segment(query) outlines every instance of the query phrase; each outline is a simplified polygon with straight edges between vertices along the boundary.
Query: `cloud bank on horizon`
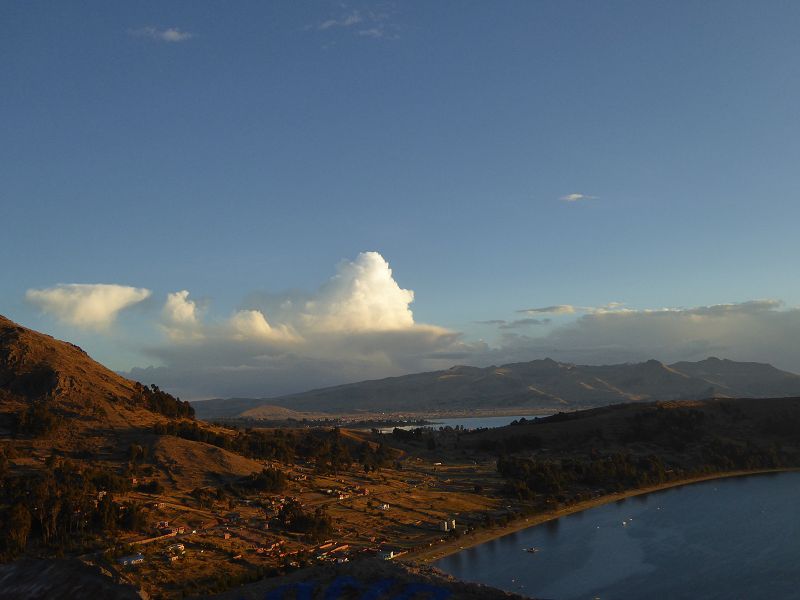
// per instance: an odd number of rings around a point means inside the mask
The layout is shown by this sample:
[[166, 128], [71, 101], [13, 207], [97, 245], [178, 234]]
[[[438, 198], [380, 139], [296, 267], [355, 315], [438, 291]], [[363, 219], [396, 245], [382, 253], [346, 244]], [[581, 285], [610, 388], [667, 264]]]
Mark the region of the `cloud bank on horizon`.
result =
[[[454, 363], [482, 366], [549, 357], [561, 361], [594, 364], [635, 361], [655, 358], [667, 362], [702, 359], [710, 355], [772, 363], [781, 368], [800, 371], [800, 308], [787, 308], [779, 301], [771, 299], [685, 308], [631, 309], [616, 301], [600, 307], [557, 305], [515, 310], [528, 317], [520, 319], [492, 319], [475, 323], [496, 328], [497, 337], [489, 343], [437, 325], [416, 322], [411, 307], [415, 292], [399, 286], [387, 261], [378, 252], [365, 252], [339, 263], [333, 276], [313, 293], [251, 293], [237, 310], [223, 318], [208, 318], [205, 306], [193, 299], [188, 289], [169, 293], [152, 325], [162, 333], [161, 341], [141, 349], [154, 366], [132, 369], [126, 374], [140, 381], [153, 382], [183, 397], [240, 396], [269, 397], [347, 382], [450, 367]], [[151, 290], [111, 284], [71, 284], [27, 291], [27, 300], [63, 323], [89, 331], [113, 333], [111, 326], [123, 310], [149, 298]]]

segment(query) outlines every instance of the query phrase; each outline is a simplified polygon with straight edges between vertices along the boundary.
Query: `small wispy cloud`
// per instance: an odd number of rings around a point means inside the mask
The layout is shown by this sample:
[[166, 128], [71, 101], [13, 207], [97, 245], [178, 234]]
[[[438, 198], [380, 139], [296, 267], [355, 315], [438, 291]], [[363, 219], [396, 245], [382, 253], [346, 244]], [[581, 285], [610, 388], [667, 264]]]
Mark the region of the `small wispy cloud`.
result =
[[334, 28], [345, 28], [353, 26], [363, 22], [363, 17], [358, 11], [354, 11], [337, 19], [329, 19], [320, 23], [316, 27], [317, 30], [326, 30]]
[[353, 35], [376, 39], [398, 39], [396, 24], [392, 23], [391, 16], [388, 12], [381, 12], [368, 9], [345, 12], [339, 16], [322, 21], [316, 24], [307, 26], [306, 30], [326, 31], [335, 29], [350, 30]]
[[572, 193], [560, 197], [559, 200], [566, 202], [576, 202], [586, 200], [593, 200], [598, 198], [595, 196], [579, 193]]
[[554, 305], [550, 306], [524, 309], [518, 310], [515, 312], [530, 315], [539, 315], [546, 314], [563, 315], [579, 313], [598, 314], [617, 313], [628, 312], [631, 310], [626, 307], [624, 303], [618, 302], [610, 302], [601, 306]]
[[572, 305], [553, 305], [551, 306], [532, 308], [518, 310], [515, 312], [526, 314], [572, 314], [576, 312], [576, 307]]
[[195, 36], [192, 33], [175, 28], [158, 29], [152, 26], [149, 26], [134, 30], [130, 30], [130, 34], [132, 35], [170, 43], [176, 43], [186, 41]]
[[552, 320], [548, 318], [543, 319], [533, 318], [524, 318], [505, 323], [499, 326], [499, 329], [509, 330], [510, 329], [518, 329], [533, 326], [537, 326], [550, 324]]
[[504, 325], [508, 322], [507, 321], [503, 319], [491, 319], [493, 320], [489, 320], [475, 321], [476, 324], [487, 325]]
[[362, 36], [376, 38], [382, 38], [386, 36], [386, 33], [383, 27], [373, 27], [368, 29], [359, 30], [358, 34]]

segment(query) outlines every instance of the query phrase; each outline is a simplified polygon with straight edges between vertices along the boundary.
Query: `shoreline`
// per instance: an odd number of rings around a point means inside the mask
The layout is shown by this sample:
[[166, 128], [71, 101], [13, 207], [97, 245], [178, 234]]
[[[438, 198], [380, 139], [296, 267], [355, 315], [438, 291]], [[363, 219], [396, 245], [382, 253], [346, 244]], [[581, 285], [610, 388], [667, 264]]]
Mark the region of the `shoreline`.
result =
[[526, 517], [521, 517], [503, 526], [472, 532], [429, 548], [411, 552], [400, 558], [401, 562], [424, 564], [430, 564], [443, 558], [461, 551], [549, 521], [625, 499], [677, 487], [714, 480], [775, 473], [796, 472], [800, 471], [800, 467], [790, 468], [744, 470], [720, 473], [673, 481], [651, 486], [605, 495], [594, 499], [582, 501], [559, 509]]

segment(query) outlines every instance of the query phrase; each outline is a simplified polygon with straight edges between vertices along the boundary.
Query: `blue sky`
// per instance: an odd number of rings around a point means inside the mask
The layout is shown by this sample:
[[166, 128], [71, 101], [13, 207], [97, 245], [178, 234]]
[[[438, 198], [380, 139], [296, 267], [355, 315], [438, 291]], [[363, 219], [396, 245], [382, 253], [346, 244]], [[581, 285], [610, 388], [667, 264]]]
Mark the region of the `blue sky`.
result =
[[[773, 331], [794, 331], [800, 288], [797, 275], [800, 165], [800, 39], [796, 34], [800, 6], [789, 2], [598, 2], [208, 3], [16, 3], [0, 6], [0, 199], [3, 217], [0, 312], [27, 325], [77, 342], [116, 370], [153, 366], [147, 374], [187, 394], [279, 393], [313, 384], [468, 362], [479, 364], [551, 354], [566, 360], [702, 358], [688, 347], [800, 369], [789, 340], [754, 337], [731, 313], [791, 323]], [[184, 363], [231, 357], [228, 367], [256, 369], [252, 360], [264, 347], [245, 352], [230, 328], [241, 311], [258, 310], [269, 326], [316, 346], [324, 328], [332, 355], [355, 346], [352, 329], [332, 335], [318, 306], [336, 315], [346, 295], [329, 291], [338, 264], [347, 273], [384, 273], [387, 267], [364, 252], [380, 253], [400, 290], [413, 290], [413, 326], [405, 318], [406, 299], [383, 278], [368, 309], [362, 335], [427, 324], [438, 329], [441, 340], [398, 348], [396, 339], [382, 339], [353, 356], [346, 369], [303, 347], [266, 346], [277, 362], [247, 385], [207, 383], [188, 390], [180, 382], [191, 375]], [[74, 309], [86, 287], [66, 307], [27, 292], [58, 289], [57, 284], [112, 284], [150, 291], [107, 306], [99, 323], [76, 321]], [[731, 304], [725, 318], [669, 343], [638, 322], [662, 307], [696, 321], [696, 308]], [[177, 338], [164, 320], [167, 294], [188, 290], [202, 332]], [[564, 304], [579, 308], [508, 329], [475, 322], [535, 318], [515, 311]], [[631, 343], [605, 332], [576, 340], [572, 333], [608, 320], [625, 321]], [[276, 294], [315, 306], [282, 313], [265, 297]], [[295, 374], [312, 363], [323, 374], [307, 381]], [[362, 285], [354, 274], [348, 293]], [[756, 320], [753, 331], [773, 330]], [[270, 387], [278, 370], [285, 381]]]

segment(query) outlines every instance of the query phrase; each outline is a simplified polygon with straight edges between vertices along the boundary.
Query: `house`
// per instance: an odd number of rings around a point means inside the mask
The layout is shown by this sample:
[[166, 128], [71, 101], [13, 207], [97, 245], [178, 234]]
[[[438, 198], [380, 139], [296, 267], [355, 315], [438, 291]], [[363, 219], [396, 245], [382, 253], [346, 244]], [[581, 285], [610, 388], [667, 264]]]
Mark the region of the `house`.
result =
[[164, 556], [165, 561], [169, 563], [175, 562], [179, 559], [179, 555], [172, 554], [168, 554]]
[[228, 532], [224, 532], [223, 535], [223, 539], [228, 540], [231, 538], [231, 534]]
[[159, 521], [156, 528], [161, 529], [169, 528], [169, 522], [165, 520], [166, 521]]
[[384, 510], [385, 511], [390, 509], [390, 505], [387, 503], [383, 503], [378, 506], [378, 507], [380, 510]]
[[391, 548], [382, 548], [377, 552], [377, 557], [382, 560], [391, 560], [397, 556], [398, 554], [396, 550]]
[[445, 532], [448, 532], [450, 529], [449, 522], [446, 520], [441, 522], [441, 530]]
[[130, 566], [140, 564], [144, 562], [144, 555], [140, 553], [134, 555], [124, 556], [117, 559], [118, 564], [125, 566]]
[[169, 546], [167, 549], [170, 552], [178, 552], [182, 553], [185, 552], [185, 548], [184, 544], [180, 543], [176, 543]]

